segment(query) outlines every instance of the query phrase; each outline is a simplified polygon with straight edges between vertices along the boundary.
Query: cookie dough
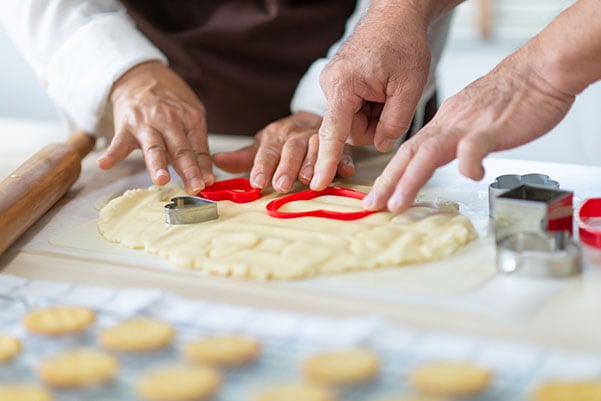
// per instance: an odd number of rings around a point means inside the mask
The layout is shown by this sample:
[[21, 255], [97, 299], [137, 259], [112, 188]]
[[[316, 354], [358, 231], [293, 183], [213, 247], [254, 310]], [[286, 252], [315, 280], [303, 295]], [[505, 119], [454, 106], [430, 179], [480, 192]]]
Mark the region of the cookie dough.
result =
[[279, 385], [268, 389], [260, 393], [253, 401], [335, 401], [338, 399], [333, 391], [326, 387], [321, 385], [309, 383], [301, 383], [291, 383]]
[[601, 401], [601, 380], [576, 380], [574, 381], [551, 381], [543, 384], [533, 393], [532, 400], [535, 401]]
[[[164, 206], [175, 196], [187, 195], [179, 185], [131, 190], [108, 203], [101, 211], [97, 222], [99, 231], [106, 240], [136, 249], [142, 249], [165, 258], [177, 267], [200, 270], [217, 275], [259, 279], [294, 279], [311, 276], [427, 262], [448, 257], [476, 237], [476, 232], [469, 219], [459, 213], [457, 204], [439, 199], [417, 200], [418, 204], [399, 216], [383, 211], [355, 221], [342, 221], [312, 217], [293, 219], [279, 219], [268, 216], [264, 206], [278, 195], [273, 193], [247, 204], [236, 204], [229, 201], [222, 201], [218, 203], [219, 219], [198, 224], [182, 225], [169, 225], [165, 223]], [[360, 208], [360, 200], [341, 197], [324, 196], [305, 202], [294, 202], [286, 205], [282, 210], [295, 211], [318, 208], [341, 211], [352, 211]], [[351, 186], [357, 190], [368, 191], [366, 186]]]
[[138, 395], [143, 399], [149, 401], [197, 401], [204, 400], [212, 396], [219, 389], [221, 382], [221, 375], [215, 370], [209, 367], [177, 365], [172, 365], [157, 368], [143, 375], [137, 383], [136, 387]]
[[233, 367], [243, 365], [257, 358], [261, 349], [260, 343], [252, 338], [240, 336], [215, 336], [190, 342], [185, 345], [184, 350], [185, 355], [191, 360], [197, 363], [206, 364], [219, 367]]
[[31, 401], [51, 401], [54, 399], [48, 391], [34, 384], [0, 384], [0, 400]]
[[21, 343], [18, 339], [8, 335], [0, 334], [0, 364], [6, 363], [10, 361], [21, 351], [22, 347]]
[[447, 397], [462, 397], [473, 396], [481, 393], [488, 388], [492, 379], [492, 374], [489, 370], [469, 363], [455, 362], [441, 362], [424, 365], [419, 367], [412, 372], [409, 381], [418, 392], [428, 395]]
[[121, 323], [104, 330], [99, 334], [99, 342], [105, 347], [114, 351], [145, 352], [159, 350], [167, 346], [172, 342], [174, 335], [174, 330], [171, 325], [159, 321], [146, 318], [135, 318]]
[[23, 319], [23, 323], [27, 329], [34, 333], [45, 335], [56, 336], [74, 334], [80, 333], [90, 326], [95, 321], [95, 313], [87, 308], [70, 306], [56, 306], [52, 307], [38, 309], [28, 312]]
[[378, 374], [380, 366], [378, 357], [370, 351], [359, 349], [349, 350], [325, 352], [314, 355], [305, 361], [303, 368], [304, 373], [307, 378], [313, 381], [326, 384], [353, 384], [365, 382], [372, 379]]
[[118, 371], [119, 365], [117, 360], [112, 356], [98, 351], [85, 349], [77, 349], [68, 351], [54, 356], [44, 361], [40, 366], [38, 372], [43, 381], [48, 385], [59, 388], [81, 388], [106, 383], [112, 380]]

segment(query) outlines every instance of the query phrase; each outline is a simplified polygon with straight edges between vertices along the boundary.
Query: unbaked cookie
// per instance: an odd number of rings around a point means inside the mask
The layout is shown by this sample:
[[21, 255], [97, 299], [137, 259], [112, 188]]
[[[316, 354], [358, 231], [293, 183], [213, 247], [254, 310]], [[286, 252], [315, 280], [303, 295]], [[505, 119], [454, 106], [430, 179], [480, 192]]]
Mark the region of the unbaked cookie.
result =
[[221, 382], [221, 376], [218, 371], [210, 367], [178, 365], [171, 365], [157, 368], [143, 375], [138, 381], [136, 387], [138, 395], [142, 398], [148, 401], [197, 401], [204, 400], [212, 396], [219, 389]]
[[86, 308], [71, 306], [56, 306], [52, 307], [38, 309], [28, 312], [23, 319], [23, 323], [28, 330], [38, 334], [55, 336], [61, 335], [76, 334], [82, 332], [94, 322], [95, 318], [94, 312]]
[[172, 342], [174, 335], [174, 330], [172, 326], [166, 323], [146, 318], [136, 318], [122, 322], [101, 332], [99, 336], [99, 342], [106, 348], [116, 351], [142, 352], [159, 350], [167, 346]]
[[543, 384], [534, 392], [532, 397], [533, 401], [601, 401], [601, 380], [577, 380], [575, 381], [551, 381]]
[[0, 364], [6, 363], [10, 361], [21, 351], [22, 347], [21, 343], [18, 339], [8, 335], [0, 334]]
[[331, 384], [352, 384], [364, 382], [373, 378], [378, 374], [380, 365], [378, 357], [370, 351], [359, 349], [347, 350], [324, 352], [314, 355], [304, 362], [304, 372], [307, 378], [317, 382]]
[[53, 398], [48, 391], [34, 384], [0, 384], [0, 400], [7, 401], [52, 401]]
[[259, 394], [256, 398], [252, 399], [255, 401], [334, 401], [338, 399], [333, 391], [322, 385], [311, 383], [289, 383], [280, 385], [267, 389]]
[[410, 382], [420, 393], [439, 396], [452, 397], [472, 396], [480, 393], [487, 389], [490, 384], [492, 377], [492, 373], [488, 370], [478, 366], [468, 363], [443, 362], [424, 365], [414, 370], [410, 376]]
[[44, 361], [40, 366], [38, 370], [39, 375], [45, 383], [54, 387], [63, 388], [78, 388], [101, 384], [108, 382], [113, 379], [117, 372], [119, 367], [118, 361], [112, 356], [105, 353], [93, 350], [83, 349], [72, 350], [56, 355]]
[[199, 340], [191, 341], [185, 345], [184, 352], [188, 358], [197, 363], [208, 364], [214, 366], [223, 366], [230, 367], [243, 365], [257, 358], [261, 349], [260, 343], [252, 338], [241, 336], [215, 336]]

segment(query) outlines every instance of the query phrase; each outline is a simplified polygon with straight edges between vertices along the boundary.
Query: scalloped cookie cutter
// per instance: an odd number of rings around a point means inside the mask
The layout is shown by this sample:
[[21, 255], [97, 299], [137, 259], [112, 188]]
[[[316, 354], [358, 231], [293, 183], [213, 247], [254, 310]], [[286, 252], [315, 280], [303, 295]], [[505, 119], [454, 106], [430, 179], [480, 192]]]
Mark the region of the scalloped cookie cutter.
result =
[[559, 189], [559, 182], [551, 179], [548, 175], [537, 173], [532, 173], [523, 175], [509, 174], [496, 177], [495, 181], [489, 185], [488, 191], [489, 199], [489, 216], [494, 219], [495, 215], [495, 199], [499, 196], [522, 185], [527, 185], [533, 187], [538, 187], [552, 189]]

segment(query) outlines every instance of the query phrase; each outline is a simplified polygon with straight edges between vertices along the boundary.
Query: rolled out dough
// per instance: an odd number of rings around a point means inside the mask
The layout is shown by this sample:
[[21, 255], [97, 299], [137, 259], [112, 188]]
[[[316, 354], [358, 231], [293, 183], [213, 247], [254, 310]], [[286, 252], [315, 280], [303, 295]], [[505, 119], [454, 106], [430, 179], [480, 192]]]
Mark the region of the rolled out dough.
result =
[[[164, 205], [173, 197], [187, 194], [180, 185], [131, 190], [108, 203], [100, 212], [97, 227], [106, 240], [136, 249], [142, 249], [167, 259], [177, 267], [201, 270], [209, 274], [258, 279], [294, 279], [311, 276], [406, 265], [436, 260], [447, 257], [478, 236], [469, 219], [459, 213], [458, 204], [440, 198], [432, 199], [418, 198], [414, 206], [403, 214], [395, 215], [388, 212], [379, 212], [358, 220], [344, 221], [310, 217], [291, 219], [272, 218], [265, 212], [265, 205], [279, 194], [271, 193], [252, 203], [238, 205], [226, 200], [218, 203], [219, 216], [217, 220], [191, 225], [169, 225], [165, 223]], [[341, 211], [357, 211], [360, 207], [360, 201], [342, 197], [324, 196], [309, 201], [289, 203], [280, 210], [296, 211], [316, 208]], [[367, 191], [369, 187], [352, 185], [354, 189]]]

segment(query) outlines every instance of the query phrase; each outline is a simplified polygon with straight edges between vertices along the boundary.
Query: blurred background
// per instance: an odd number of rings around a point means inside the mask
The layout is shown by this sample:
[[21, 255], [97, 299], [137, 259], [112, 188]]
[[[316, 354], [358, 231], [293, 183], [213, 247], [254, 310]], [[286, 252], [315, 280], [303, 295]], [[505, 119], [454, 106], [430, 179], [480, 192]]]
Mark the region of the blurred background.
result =
[[[478, 77], [487, 73], [492, 67], [538, 32], [560, 12], [571, 4], [574, 0], [468, 0], [456, 9], [450, 37], [438, 71], [439, 95], [441, 101], [457, 92]], [[580, 95], [566, 119], [548, 135], [534, 142], [514, 150], [494, 154], [502, 157], [583, 164], [601, 165], [601, 158], [598, 151], [601, 147], [601, 84], [597, 83]], [[0, 66], [0, 118], [48, 121], [60, 124], [60, 118], [41, 85], [30, 68], [11, 43], [4, 31], [0, 27], [0, 52], [2, 59]]]

